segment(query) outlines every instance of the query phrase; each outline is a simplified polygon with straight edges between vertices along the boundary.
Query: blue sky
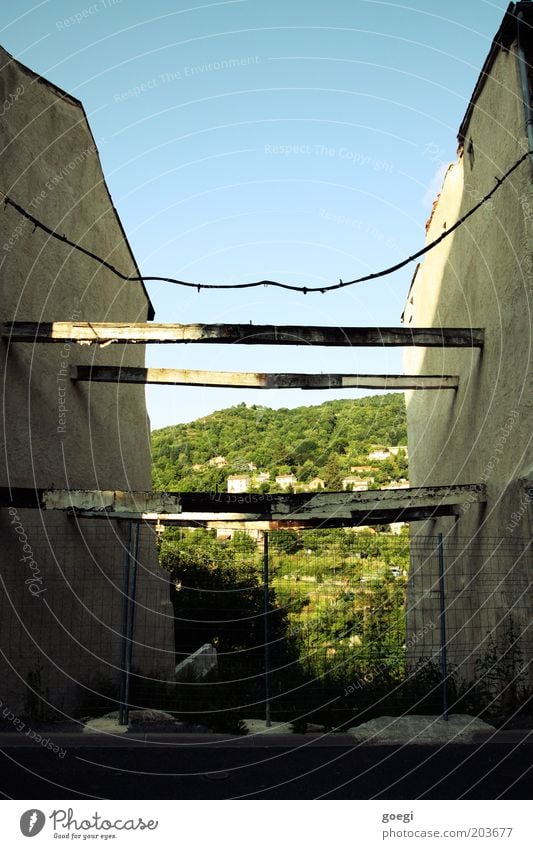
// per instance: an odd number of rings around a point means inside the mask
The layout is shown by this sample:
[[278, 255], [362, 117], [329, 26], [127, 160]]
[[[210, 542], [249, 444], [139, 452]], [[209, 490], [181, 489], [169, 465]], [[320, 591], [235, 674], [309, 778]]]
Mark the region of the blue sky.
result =
[[[0, 41], [16, 58], [83, 101], [100, 153], [106, 179], [143, 274], [168, 275], [197, 282], [228, 283], [270, 278], [309, 286], [351, 279], [397, 261], [422, 246], [426, 220], [447, 163], [456, 157], [456, 134], [481, 67], [506, 7], [506, 0], [382, 2], [378, 0], [192, 2], [112, 0], [31, 3], [21, 0], [0, 11]], [[165, 284], [148, 286], [158, 321], [352, 325], [398, 325], [413, 269], [409, 267], [391, 277], [327, 295], [300, 294], [265, 288], [241, 292], [201, 293]], [[245, 371], [402, 372], [401, 350], [184, 346], [149, 346], [146, 363], [156, 366]], [[288, 407], [365, 394], [361, 392], [248, 391], [148, 386], [147, 397], [153, 428], [188, 420], [240, 402]]]

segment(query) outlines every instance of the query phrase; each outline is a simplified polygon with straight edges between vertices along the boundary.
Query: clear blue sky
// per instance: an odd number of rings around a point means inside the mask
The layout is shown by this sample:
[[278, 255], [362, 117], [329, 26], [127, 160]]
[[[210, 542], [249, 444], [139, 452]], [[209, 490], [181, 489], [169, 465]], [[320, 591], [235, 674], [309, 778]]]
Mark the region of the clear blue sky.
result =
[[[271, 278], [310, 286], [354, 278], [399, 260], [423, 245], [425, 221], [447, 163], [455, 158], [457, 130], [483, 62], [508, 2], [502, 0], [382, 2], [378, 0], [232, 0], [225, 2], [102, 0], [46, 0], [36, 4], [20, 0], [0, 10], [0, 42], [19, 60], [82, 100], [100, 151], [105, 176], [143, 274], [176, 276], [196, 282], [228, 283]], [[200, 293], [166, 285], [149, 286], [158, 321], [374, 325], [398, 325], [413, 269], [409, 267], [389, 278], [327, 295], [304, 295], [267, 288], [233, 293]], [[228, 370], [287, 371], [402, 372], [401, 350], [182, 346], [151, 346], [147, 353], [148, 365]], [[317, 392], [148, 387], [147, 395], [153, 428], [191, 419], [242, 401], [279, 407], [321, 402], [336, 395]], [[357, 397], [363, 393], [349, 391], [336, 397]]]

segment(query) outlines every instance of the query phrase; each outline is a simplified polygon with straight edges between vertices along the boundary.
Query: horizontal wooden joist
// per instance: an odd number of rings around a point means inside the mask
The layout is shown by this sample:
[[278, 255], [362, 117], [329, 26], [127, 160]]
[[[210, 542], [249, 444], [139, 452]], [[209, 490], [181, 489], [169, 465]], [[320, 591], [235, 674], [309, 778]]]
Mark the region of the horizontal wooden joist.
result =
[[456, 485], [355, 492], [327, 492], [288, 494], [183, 493], [181, 500], [181, 520], [198, 519], [231, 521], [243, 518], [243, 513], [249, 521], [261, 520], [299, 522], [312, 521], [354, 524], [379, 524], [392, 521], [407, 521], [407, 511], [428, 511], [441, 510], [451, 513], [465, 502], [485, 501], [485, 487], [481, 485]]
[[168, 493], [156, 491], [87, 490], [40, 489], [12, 487], [0, 487], [0, 507], [13, 507], [18, 509], [35, 508], [42, 510], [83, 511], [99, 512], [104, 515], [108, 513], [139, 515], [144, 513], [151, 514], [181, 513], [181, 493]]
[[426, 347], [483, 347], [484, 333], [483, 329], [469, 328], [353, 327], [303, 326], [288, 326], [237, 324], [166, 324], [160, 323], [34, 322], [17, 321], [1, 323], [1, 335], [11, 342], [42, 343], [76, 342], [80, 344], [141, 343], [196, 343], [264, 345], [299, 345], [345, 347], [421, 346]]
[[452, 516], [457, 514], [459, 506], [444, 505], [439, 507], [416, 508], [412, 507], [393, 510], [355, 512], [349, 516], [337, 515], [327, 516], [319, 515], [302, 519], [272, 519], [268, 521], [257, 521], [252, 514], [248, 516], [231, 514], [234, 518], [221, 514], [190, 514], [184, 513], [169, 517], [162, 515], [146, 518], [150, 521], [156, 521], [161, 524], [192, 528], [217, 529], [221, 528], [274, 530], [281, 529], [292, 529], [296, 530], [349, 527], [367, 527], [389, 524], [395, 522], [407, 522], [422, 521], [443, 516]]
[[220, 523], [276, 522], [278, 527], [332, 527], [382, 524], [399, 521], [415, 521], [435, 516], [456, 514], [462, 504], [486, 501], [484, 484], [427, 487], [357, 492], [329, 492], [292, 494], [246, 493], [191, 493], [133, 492], [88, 490], [0, 489], [0, 507], [34, 508], [72, 512], [82, 516], [159, 521], [184, 525]]
[[179, 369], [106, 366], [71, 366], [70, 375], [73, 380], [82, 381], [142, 384], [184, 385], [210, 387], [228, 387], [262, 389], [277, 389], [292, 388], [307, 390], [313, 390], [346, 388], [399, 389], [456, 389], [459, 384], [459, 376], [441, 375], [387, 375], [268, 373], [252, 373], [186, 370]]

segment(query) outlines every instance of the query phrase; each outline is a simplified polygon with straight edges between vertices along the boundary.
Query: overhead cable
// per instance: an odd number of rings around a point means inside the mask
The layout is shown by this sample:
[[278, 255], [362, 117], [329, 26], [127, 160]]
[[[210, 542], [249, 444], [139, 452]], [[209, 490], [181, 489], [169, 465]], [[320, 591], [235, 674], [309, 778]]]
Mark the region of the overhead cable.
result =
[[399, 270], [428, 253], [460, 227], [496, 193], [500, 187], [527, 158], [533, 155], [533, 151], [528, 150], [500, 178], [496, 178], [495, 186], [485, 195], [466, 213], [451, 226], [443, 231], [441, 235], [420, 250], [397, 263], [382, 270], [359, 277], [353, 280], [318, 286], [302, 286], [269, 280], [265, 280], [236, 284], [218, 284], [196, 283], [181, 280], [173, 277], [151, 276], [131, 276], [122, 272], [106, 260], [43, 223], [5, 193], [0, 192], [6, 206], [11, 206], [34, 226], [34, 229], [40, 229], [51, 237], [92, 259], [124, 281], [135, 282], [163, 282], [200, 290], [234, 290], [256, 288], [263, 286], [279, 288], [304, 294], [318, 292], [322, 294], [385, 277]]

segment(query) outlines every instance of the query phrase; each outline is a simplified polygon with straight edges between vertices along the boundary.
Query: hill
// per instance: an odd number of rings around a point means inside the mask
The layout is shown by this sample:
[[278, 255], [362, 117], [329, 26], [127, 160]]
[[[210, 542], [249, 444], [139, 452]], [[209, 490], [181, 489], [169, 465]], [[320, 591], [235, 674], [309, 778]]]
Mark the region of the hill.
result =
[[[395, 393], [352, 400], [332, 400], [319, 405], [274, 410], [264, 406], [240, 404], [189, 423], [167, 427], [152, 433], [153, 485], [158, 490], [192, 491], [225, 490], [228, 476], [253, 471], [254, 475], [265, 473], [261, 482], [253, 481], [256, 487], [270, 492], [280, 488], [274, 481], [276, 475], [293, 473], [302, 484], [318, 477], [323, 480], [326, 489], [342, 490], [342, 478], [351, 473], [352, 466], [373, 466], [362, 475], [374, 478], [374, 488], [406, 474], [407, 465], [404, 453], [379, 461], [370, 461], [367, 456], [373, 447], [407, 445], [404, 394]], [[264, 480], [267, 472], [270, 480]]]

